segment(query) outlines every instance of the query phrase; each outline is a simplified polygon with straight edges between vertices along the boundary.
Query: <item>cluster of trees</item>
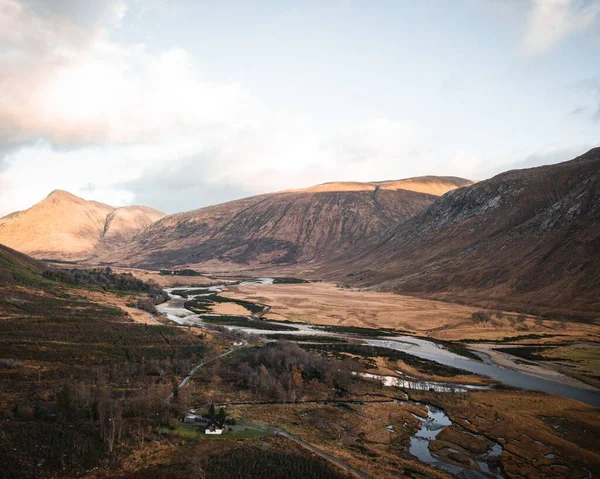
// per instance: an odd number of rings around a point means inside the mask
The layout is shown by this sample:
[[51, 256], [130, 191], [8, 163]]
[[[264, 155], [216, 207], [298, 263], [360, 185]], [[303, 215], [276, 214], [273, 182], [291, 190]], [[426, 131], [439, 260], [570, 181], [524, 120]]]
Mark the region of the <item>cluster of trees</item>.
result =
[[155, 305], [169, 300], [169, 295], [164, 291], [156, 283], [143, 281], [134, 277], [131, 273], [114, 273], [110, 267], [105, 268], [85, 269], [71, 268], [73, 269], [49, 269], [43, 272], [43, 276], [47, 279], [75, 286], [114, 292], [143, 292], [147, 293], [147, 297], [139, 299], [136, 304], [138, 308], [154, 314], [158, 313], [157, 312]]
[[[471, 317], [474, 323], [489, 323], [492, 319], [492, 313], [485, 311], [480, 311], [472, 313]], [[507, 318], [511, 326], [516, 327], [523, 329], [527, 316], [524, 314], [520, 314], [516, 316], [508, 316]], [[503, 311], [498, 311], [494, 314], [497, 319], [502, 320], [506, 316]]]
[[286, 341], [279, 341], [265, 346], [250, 349], [243, 352], [243, 357], [234, 359], [240, 363], [235, 372], [235, 378], [240, 385], [253, 391], [257, 396], [273, 400], [294, 402], [305, 393], [323, 393], [341, 395], [348, 392], [353, 382], [357, 380], [353, 372], [359, 370], [360, 366], [354, 361], [350, 360], [339, 361], [326, 359], [303, 349], [294, 343]]
[[75, 268], [67, 269], [57, 268], [49, 269], [43, 272], [44, 277], [51, 280], [77, 286], [100, 289], [108, 291], [121, 292], [146, 292], [151, 295], [156, 296], [162, 296], [163, 291], [156, 283], [150, 282], [145, 282], [137, 278], [130, 273], [114, 273], [110, 267], [105, 268], [83, 269]]
[[221, 424], [225, 424], [227, 421], [227, 415], [226, 411], [223, 407], [219, 408], [219, 411], [217, 412], [213, 402], [211, 404], [206, 415], [204, 415], [210, 419], [215, 419], [221, 423]]
[[162, 275], [188, 276], [201, 276], [204, 274], [201, 272], [190, 269], [182, 269], [180, 270], [160, 270], [159, 274]]
[[370, 358], [383, 357], [391, 360], [403, 362], [426, 374], [432, 374], [440, 376], [449, 377], [460, 375], [467, 375], [471, 374], [470, 372], [457, 368], [414, 356], [405, 352], [382, 347], [363, 344], [347, 343], [338, 343], [318, 344], [303, 344], [301, 347], [308, 349], [336, 354], [341, 358], [347, 353], [365, 358]]
[[492, 316], [490, 312], [482, 311], [478, 312], [476, 312], [472, 313], [472, 320], [476, 323], [487, 323], [492, 320]]
[[19, 289], [8, 295], [0, 295], [0, 312], [6, 316], [0, 323], [2, 384], [0, 398], [0, 467], [10, 471], [16, 477], [30, 477], [64, 475], [75, 476], [98, 465], [98, 461], [108, 458], [117, 461], [128, 447], [148, 441], [161, 424], [168, 424], [190, 406], [186, 389], [167, 405], [165, 400], [179, 381], [211, 350], [202, 336], [189, 334], [180, 328], [129, 322], [121, 310], [89, 302], [80, 295], [71, 295], [69, 291], [60, 291], [60, 297]]
[[[25, 444], [32, 439], [36, 446], [27, 448], [22, 452], [45, 466], [43, 470], [77, 470], [90, 467], [105, 458], [116, 458], [120, 455], [122, 445], [143, 444], [150, 439], [159, 425], [166, 424], [184, 411], [180, 400], [166, 405], [165, 400], [172, 387], [167, 383], [159, 384], [152, 382], [141, 384], [132, 391], [124, 392], [121, 387], [114, 388], [112, 384], [101, 379], [96, 380], [67, 381], [55, 392], [54, 399], [29, 405], [21, 403], [15, 405], [13, 411], [1, 411], [4, 417], [18, 420], [9, 422], [20, 429], [14, 433], [20, 443]], [[0, 438], [0, 449], [8, 447], [10, 435]], [[37, 476], [37, 472], [23, 477]]]

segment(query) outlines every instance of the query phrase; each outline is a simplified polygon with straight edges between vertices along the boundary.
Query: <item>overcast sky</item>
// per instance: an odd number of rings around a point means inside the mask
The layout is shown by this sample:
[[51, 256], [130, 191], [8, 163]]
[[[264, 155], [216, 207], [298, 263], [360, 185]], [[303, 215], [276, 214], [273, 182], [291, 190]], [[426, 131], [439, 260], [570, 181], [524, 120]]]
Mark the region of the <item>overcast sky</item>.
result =
[[285, 1], [51, 0], [0, 0], [0, 215], [29, 207], [56, 188], [114, 205], [145, 204], [167, 212], [187, 210], [248, 195], [339, 180], [381, 180], [433, 174], [483, 179], [506, 169], [567, 160], [600, 143], [600, 0], [495, 0]]

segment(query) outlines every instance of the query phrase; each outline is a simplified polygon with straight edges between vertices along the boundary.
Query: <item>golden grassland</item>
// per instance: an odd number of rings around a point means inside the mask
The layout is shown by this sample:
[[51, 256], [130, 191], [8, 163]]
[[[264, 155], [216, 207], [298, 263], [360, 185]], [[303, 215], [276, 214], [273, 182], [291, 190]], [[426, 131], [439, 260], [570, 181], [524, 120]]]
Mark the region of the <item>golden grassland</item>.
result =
[[[152, 281], [163, 287], [195, 286], [213, 284], [217, 282], [215, 279], [207, 276], [192, 276], [162, 275], [157, 271], [135, 268], [113, 267], [113, 271], [117, 273], [130, 273], [139, 279], [146, 281]], [[225, 280], [218, 280], [219, 283], [228, 282]]]
[[211, 306], [211, 312], [216, 314], [235, 315], [251, 315], [252, 313], [248, 309], [241, 305], [233, 303], [213, 303]]
[[600, 340], [600, 325], [564, 322], [556, 320], [546, 320], [529, 316], [522, 322], [517, 322], [518, 312], [503, 311], [497, 316], [498, 311], [490, 311], [491, 319], [486, 322], [473, 321], [472, 314], [483, 310], [477, 307], [400, 295], [387, 292], [363, 291], [340, 288], [330, 283], [309, 283], [305, 284], [285, 284], [232, 287], [222, 295], [269, 305], [273, 309], [264, 317], [275, 320], [288, 320], [313, 324], [354, 326], [374, 328], [392, 328], [397, 330], [444, 340], [502, 340], [507, 337], [524, 336], [534, 334], [551, 338], [552, 342], [582, 340]]

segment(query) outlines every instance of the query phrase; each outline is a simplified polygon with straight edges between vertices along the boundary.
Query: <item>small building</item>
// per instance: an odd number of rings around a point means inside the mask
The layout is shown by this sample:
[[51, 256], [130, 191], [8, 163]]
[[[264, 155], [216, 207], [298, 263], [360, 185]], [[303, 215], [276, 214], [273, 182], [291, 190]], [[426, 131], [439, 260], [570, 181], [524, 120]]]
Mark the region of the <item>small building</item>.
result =
[[197, 423], [203, 424], [208, 422], [207, 418], [200, 414], [195, 414], [191, 412], [190, 412], [183, 418], [183, 422], [189, 424]]
[[186, 423], [195, 423], [196, 421], [196, 415], [194, 414], [188, 413], [184, 418], [183, 422]]
[[215, 419], [211, 419], [208, 423], [205, 430], [205, 434], [221, 435], [223, 433], [224, 427], [222, 423]]

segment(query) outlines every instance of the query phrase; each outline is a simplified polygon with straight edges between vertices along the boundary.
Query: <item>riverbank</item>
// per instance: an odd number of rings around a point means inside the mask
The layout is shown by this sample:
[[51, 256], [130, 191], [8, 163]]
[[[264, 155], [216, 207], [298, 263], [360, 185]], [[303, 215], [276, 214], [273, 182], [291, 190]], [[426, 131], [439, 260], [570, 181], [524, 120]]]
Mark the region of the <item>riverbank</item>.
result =
[[600, 389], [566, 375], [551, 368], [552, 364], [546, 364], [542, 365], [536, 362], [530, 361], [525, 361], [501, 351], [504, 348], [515, 346], [511, 346], [492, 344], [479, 344], [468, 344], [469, 349], [483, 353], [488, 356], [492, 362], [499, 366], [533, 376], [553, 381], [565, 385], [589, 390], [600, 393]]

